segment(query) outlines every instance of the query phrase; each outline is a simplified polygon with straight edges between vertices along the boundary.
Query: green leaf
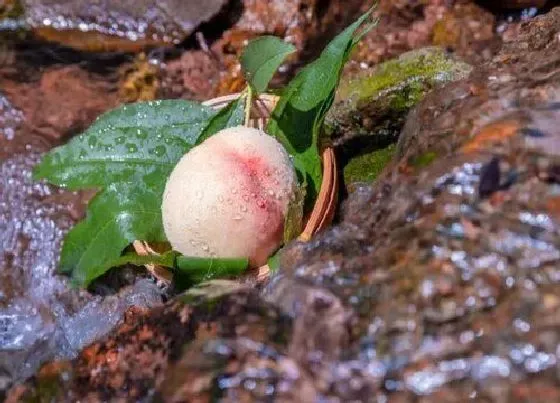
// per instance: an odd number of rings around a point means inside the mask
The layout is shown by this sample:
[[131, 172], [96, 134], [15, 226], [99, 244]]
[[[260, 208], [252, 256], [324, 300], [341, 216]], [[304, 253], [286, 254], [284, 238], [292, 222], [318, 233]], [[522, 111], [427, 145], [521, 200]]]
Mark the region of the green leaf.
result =
[[241, 275], [248, 267], [249, 263], [248, 258], [205, 258], [178, 256], [176, 260], [176, 268], [184, 275], [188, 276], [190, 280], [196, 283], [222, 277]]
[[373, 9], [371, 9], [340, 34], [327, 46], [318, 59], [303, 69], [290, 83], [284, 92], [272, 114], [268, 127], [268, 133], [275, 136], [294, 157], [296, 167], [300, 176], [308, 180], [307, 198], [306, 202], [307, 208], [316, 197], [320, 188], [322, 176], [319, 148], [320, 134], [326, 114], [332, 105], [335, 93], [344, 65], [357, 42], [355, 40], [357, 32], [371, 16]]
[[234, 127], [244, 124], [245, 105], [245, 97], [239, 97], [239, 98], [231, 102], [217, 113], [211, 120], [203, 132], [199, 137], [196, 142], [197, 145], [201, 143], [208, 138], [223, 129], [229, 127]]
[[101, 187], [117, 182], [128, 182], [131, 176], [143, 171], [147, 175], [163, 170], [170, 171], [181, 157], [191, 148], [216, 112], [211, 109], [194, 102], [179, 100], [145, 102], [123, 106], [100, 116], [92, 126], [82, 134], [74, 138], [67, 144], [56, 148], [49, 152], [34, 170], [34, 179], [45, 178], [51, 183], [73, 189], [89, 187]]
[[87, 285], [94, 279], [106, 272], [119, 258], [122, 252], [133, 240], [140, 239], [155, 242], [162, 242], [166, 240], [161, 219], [161, 200], [167, 178], [177, 162], [193, 145], [216, 113], [212, 110], [197, 103], [179, 100], [137, 103], [120, 107], [103, 115], [85, 132], [64, 145], [49, 152], [35, 169], [34, 174], [35, 178], [44, 178], [51, 183], [76, 189], [97, 187], [100, 191], [88, 206], [86, 219], [75, 226], [65, 237], [58, 270], [72, 275], [74, 282], [80, 285]]
[[71, 274], [75, 283], [86, 286], [93, 280], [106, 272], [119, 257], [124, 249], [132, 242], [137, 239], [149, 240], [155, 242], [164, 242], [166, 239], [161, 221], [161, 197], [163, 190], [163, 186], [152, 188], [147, 187], [143, 188], [131, 183], [113, 184], [98, 195], [89, 203], [86, 219], [75, 226], [67, 235], [64, 241], [60, 259], [59, 270], [65, 273]]
[[241, 65], [246, 79], [252, 87], [258, 93], [262, 93], [267, 89], [268, 85], [274, 74], [288, 55], [295, 52], [296, 48], [291, 44], [287, 43], [276, 37], [272, 36], [263, 36], [249, 42], [240, 59]]
[[267, 264], [268, 265], [271, 272], [274, 273], [280, 268], [280, 255], [283, 249], [279, 249], [278, 251], [268, 259]]
[[[128, 253], [115, 259], [108, 261], [98, 268], [99, 272], [102, 274], [109, 270], [110, 268], [123, 266], [129, 264], [136, 266], [141, 266], [151, 264], [167, 267], [171, 269], [175, 268], [175, 262], [178, 252], [170, 251], [160, 255], [153, 255], [141, 256], [134, 253]], [[87, 277], [83, 278], [77, 273], [73, 279], [75, 284], [88, 286], [98, 275], [93, 271], [85, 273], [82, 273]]]

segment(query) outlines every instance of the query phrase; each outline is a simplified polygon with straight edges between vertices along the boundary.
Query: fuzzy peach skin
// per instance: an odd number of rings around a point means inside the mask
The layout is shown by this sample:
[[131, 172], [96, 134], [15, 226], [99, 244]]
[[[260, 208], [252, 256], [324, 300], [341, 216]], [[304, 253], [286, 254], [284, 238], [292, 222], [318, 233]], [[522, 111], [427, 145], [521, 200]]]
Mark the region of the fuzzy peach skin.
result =
[[286, 214], [297, 183], [295, 170], [287, 152], [276, 139], [257, 129], [240, 126], [222, 130], [185, 154], [177, 164], [167, 181], [162, 204], [162, 216], [165, 233], [174, 250], [186, 256], [232, 258], [248, 257], [251, 266], [256, 267], [265, 264], [269, 256], [281, 245]]

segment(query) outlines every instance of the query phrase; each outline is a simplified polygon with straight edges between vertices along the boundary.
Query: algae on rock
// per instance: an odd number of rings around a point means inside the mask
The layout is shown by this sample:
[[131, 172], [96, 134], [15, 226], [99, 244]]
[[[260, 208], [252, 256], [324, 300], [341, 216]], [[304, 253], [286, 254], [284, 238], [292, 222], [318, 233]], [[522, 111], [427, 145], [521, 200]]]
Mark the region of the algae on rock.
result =
[[337, 146], [354, 137], [377, 135], [388, 138], [389, 142], [395, 141], [404, 121], [407, 111], [419, 102], [429, 91], [446, 83], [464, 78], [471, 72], [471, 66], [458, 60], [439, 47], [428, 47], [406, 53], [395, 59], [384, 63], [356, 75], [342, 79], [333, 107], [327, 117], [326, 126]]
[[387, 147], [352, 158], [346, 165], [343, 171], [344, 177], [344, 181], [347, 187], [350, 185], [361, 182], [373, 182], [379, 175], [387, 164], [391, 161], [396, 149], [395, 144], [392, 144]]

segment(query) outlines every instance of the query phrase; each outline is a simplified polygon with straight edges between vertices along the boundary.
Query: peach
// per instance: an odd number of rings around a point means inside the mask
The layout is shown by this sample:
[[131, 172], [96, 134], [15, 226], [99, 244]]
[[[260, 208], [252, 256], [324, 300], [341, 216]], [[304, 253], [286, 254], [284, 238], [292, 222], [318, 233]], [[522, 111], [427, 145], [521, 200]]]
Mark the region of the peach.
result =
[[167, 181], [162, 204], [162, 216], [165, 233], [174, 250], [186, 256], [232, 258], [248, 257], [251, 266], [255, 267], [265, 264], [268, 258], [282, 243], [285, 218], [297, 184], [296, 174], [288, 153], [276, 139], [257, 129], [240, 126], [222, 130], [185, 154], [177, 164]]

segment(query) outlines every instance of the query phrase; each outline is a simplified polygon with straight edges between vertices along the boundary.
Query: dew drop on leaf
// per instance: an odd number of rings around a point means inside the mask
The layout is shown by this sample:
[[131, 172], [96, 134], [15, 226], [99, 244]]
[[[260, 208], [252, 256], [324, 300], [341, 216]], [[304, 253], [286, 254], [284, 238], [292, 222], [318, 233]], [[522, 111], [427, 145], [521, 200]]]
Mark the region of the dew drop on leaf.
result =
[[157, 146], [152, 150], [154, 154], [158, 157], [159, 157], [163, 156], [166, 152], [166, 148], [164, 146], [160, 145], [158, 146]]
[[128, 153], [134, 153], [138, 151], [137, 145], [130, 143], [126, 145]]
[[147, 138], [148, 134], [146, 131], [139, 129], [137, 129], [136, 134], [137, 138], [142, 139], [143, 139]]
[[126, 141], [126, 137], [124, 136], [120, 136], [116, 138], [115, 141], [116, 144], [122, 144]]

